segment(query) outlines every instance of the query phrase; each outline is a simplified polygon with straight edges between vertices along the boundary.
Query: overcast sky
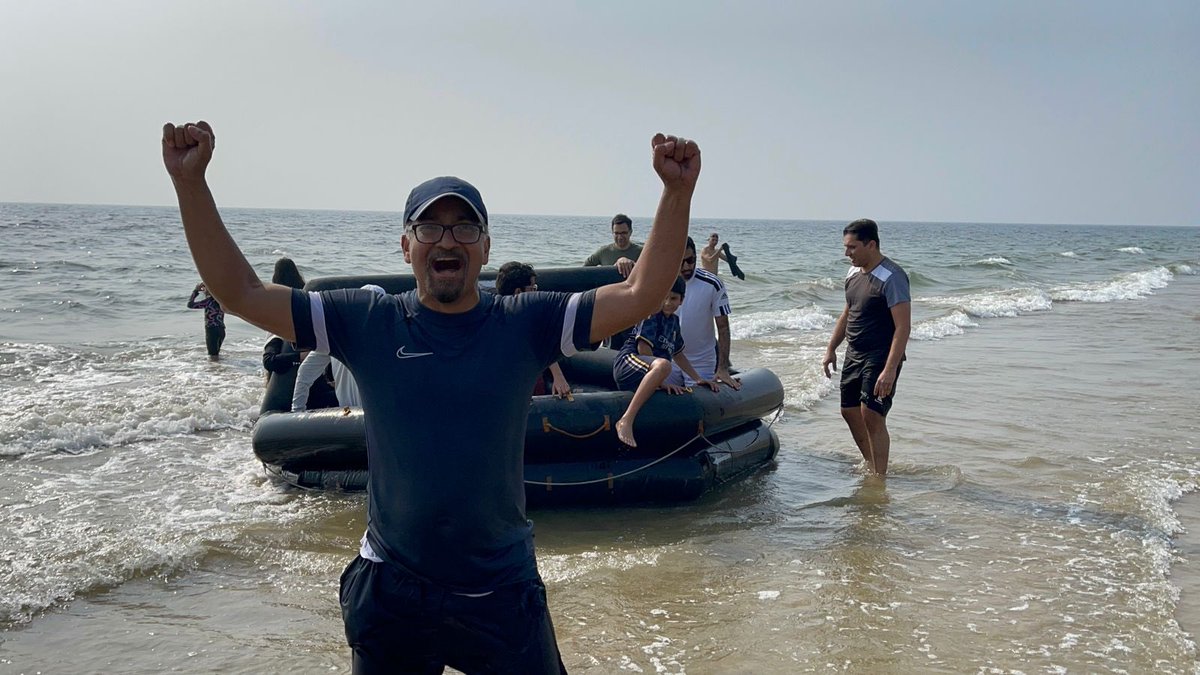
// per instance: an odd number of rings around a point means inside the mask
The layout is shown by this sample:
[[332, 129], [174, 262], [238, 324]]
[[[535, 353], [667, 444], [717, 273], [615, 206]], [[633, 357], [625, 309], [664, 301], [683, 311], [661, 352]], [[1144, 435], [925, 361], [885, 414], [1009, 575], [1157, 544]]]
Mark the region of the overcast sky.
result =
[[451, 173], [476, 183], [493, 212], [513, 214], [652, 214], [660, 186], [649, 163], [649, 139], [657, 130], [697, 139], [705, 163], [692, 214], [718, 218], [848, 219], [1200, 225], [1200, 1], [940, 2], [715, 2], [663, 0], [401, 2], [93, 1], [0, 0], [0, 201], [171, 205], [174, 196], [158, 155], [162, 122], [207, 119], [220, 139], [209, 175], [219, 204], [228, 206], [401, 211], [408, 189], [429, 176]]

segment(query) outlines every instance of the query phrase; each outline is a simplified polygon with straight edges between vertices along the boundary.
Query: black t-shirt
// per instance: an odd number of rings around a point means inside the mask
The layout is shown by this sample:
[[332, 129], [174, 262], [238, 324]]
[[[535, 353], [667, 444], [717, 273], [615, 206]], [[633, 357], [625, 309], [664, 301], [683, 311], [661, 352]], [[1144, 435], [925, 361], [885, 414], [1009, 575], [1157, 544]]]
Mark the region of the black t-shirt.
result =
[[525, 516], [523, 456], [530, 392], [538, 375], [555, 360], [588, 347], [595, 291], [574, 294], [534, 292], [502, 297], [483, 292], [478, 306], [462, 314], [444, 314], [420, 305], [414, 290], [397, 296], [380, 296], [370, 291], [355, 289], [293, 294], [292, 311], [299, 346], [326, 350], [346, 365], [357, 381], [363, 403], [368, 451], [368, 541], [378, 556], [426, 579], [457, 591], [479, 592], [535, 577], [531, 524]]

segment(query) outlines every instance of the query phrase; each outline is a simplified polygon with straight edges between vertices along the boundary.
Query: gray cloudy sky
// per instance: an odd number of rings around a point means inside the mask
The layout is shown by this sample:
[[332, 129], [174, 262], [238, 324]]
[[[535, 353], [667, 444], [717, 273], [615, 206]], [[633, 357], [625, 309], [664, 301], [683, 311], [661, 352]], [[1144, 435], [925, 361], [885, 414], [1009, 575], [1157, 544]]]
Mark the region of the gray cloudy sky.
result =
[[477, 184], [497, 214], [652, 214], [659, 186], [649, 163], [649, 137], [660, 130], [698, 139], [705, 162], [693, 214], [699, 217], [1097, 223], [1200, 224], [1200, 2], [1017, 1], [1013, 2], [718, 2], [662, 0], [457, 2], [47, 1], [0, 0], [0, 201], [171, 204], [174, 198], [158, 156], [161, 123], [207, 118], [220, 138], [210, 177], [220, 205], [400, 211], [409, 187], [432, 175], [455, 173]]

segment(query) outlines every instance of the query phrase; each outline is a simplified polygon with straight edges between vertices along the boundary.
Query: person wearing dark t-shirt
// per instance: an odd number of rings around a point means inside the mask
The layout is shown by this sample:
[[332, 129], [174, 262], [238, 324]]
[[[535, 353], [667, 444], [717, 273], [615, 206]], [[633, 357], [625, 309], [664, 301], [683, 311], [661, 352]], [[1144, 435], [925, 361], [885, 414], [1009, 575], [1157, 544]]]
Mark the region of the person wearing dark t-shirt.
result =
[[641, 322], [625, 343], [614, 361], [613, 374], [619, 389], [635, 392], [626, 410], [615, 425], [618, 438], [629, 447], [636, 447], [633, 425], [639, 412], [655, 391], [661, 388], [671, 394], [690, 392], [686, 387], [666, 382], [674, 362], [699, 385], [704, 385], [717, 392], [718, 384], [703, 379], [690, 364], [683, 352], [684, 344], [676, 311], [684, 299], [686, 284], [682, 277], [678, 277], [663, 302], [661, 310]]
[[841, 375], [841, 412], [870, 471], [883, 475], [887, 472], [890, 450], [890, 437], [886, 424], [886, 417], [891, 408], [911, 329], [911, 297], [908, 277], [902, 268], [881, 253], [877, 223], [868, 219], [860, 219], [849, 224], [843, 231], [844, 252], [852, 264], [845, 281], [846, 305], [835, 326], [822, 365], [827, 378], [837, 369], [836, 350], [843, 340], [848, 342]]
[[524, 513], [523, 450], [529, 395], [535, 377], [555, 359], [591, 345], [657, 310], [673, 281], [686, 236], [691, 200], [700, 168], [700, 151], [694, 142], [657, 133], [652, 140], [652, 163], [664, 186], [653, 225], [638, 265], [625, 280], [583, 293], [531, 292], [508, 298], [479, 293], [478, 276], [490, 253], [489, 222], [480, 192], [460, 178], [439, 177], [413, 188], [405, 207], [400, 248], [415, 277], [416, 290], [384, 297], [358, 288], [307, 293], [260, 281], [225, 228], [204, 176], [216, 141], [210, 124], [164, 124], [162, 142], [164, 163], [174, 185], [187, 240], [201, 277], [227, 311], [304, 348], [324, 349], [352, 370], [362, 395], [368, 458], [367, 530], [358, 556], [342, 574], [340, 600], [354, 673], [439, 672], [447, 665], [465, 672], [556, 673], [564, 671], [535, 558], [531, 524]]

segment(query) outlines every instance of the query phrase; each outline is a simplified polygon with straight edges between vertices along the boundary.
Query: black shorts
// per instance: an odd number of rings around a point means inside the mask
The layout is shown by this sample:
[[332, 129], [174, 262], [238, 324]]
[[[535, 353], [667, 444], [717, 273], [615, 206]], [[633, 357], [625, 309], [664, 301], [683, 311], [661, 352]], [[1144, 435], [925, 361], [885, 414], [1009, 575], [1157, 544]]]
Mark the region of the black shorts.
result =
[[467, 673], [497, 673], [566, 674], [559, 653], [541, 578], [502, 587], [483, 597], [462, 596], [418, 578], [392, 564], [372, 562], [359, 556], [347, 566], [340, 580], [340, 601], [347, 640], [353, 651], [353, 673], [441, 673], [446, 665]]
[[650, 368], [657, 357], [637, 354], [624, 354], [617, 357], [614, 361], [613, 373], [618, 389], [622, 391], [636, 391], [644, 378], [649, 372]]
[[875, 397], [874, 392], [875, 384], [886, 363], [888, 351], [857, 353], [848, 349], [843, 363], [840, 386], [842, 408], [857, 408], [864, 405], [883, 416], [887, 415], [892, 405], [903, 362], [897, 368], [896, 381], [893, 385], [891, 394], [885, 397]]

